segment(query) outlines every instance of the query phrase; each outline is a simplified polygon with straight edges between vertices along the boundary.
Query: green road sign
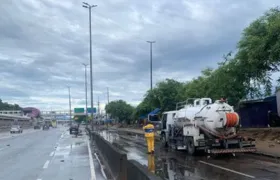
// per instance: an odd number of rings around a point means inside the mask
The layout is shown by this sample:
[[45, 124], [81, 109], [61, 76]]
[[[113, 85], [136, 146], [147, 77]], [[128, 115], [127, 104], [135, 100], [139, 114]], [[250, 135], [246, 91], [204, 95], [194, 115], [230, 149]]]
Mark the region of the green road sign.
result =
[[84, 113], [84, 108], [74, 108], [74, 113]]
[[94, 112], [92, 113], [96, 113], [96, 108], [94, 106], [93, 111], [91, 108], [87, 108], [87, 112], [89, 113]]

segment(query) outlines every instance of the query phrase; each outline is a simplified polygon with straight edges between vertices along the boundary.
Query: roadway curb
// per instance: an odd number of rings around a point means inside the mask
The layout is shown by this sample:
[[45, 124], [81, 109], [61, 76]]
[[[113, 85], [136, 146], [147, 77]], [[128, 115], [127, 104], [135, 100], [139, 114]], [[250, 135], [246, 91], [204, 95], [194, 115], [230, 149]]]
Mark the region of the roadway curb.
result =
[[260, 152], [253, 152], [249, 154], [251, 154], [261, 156], [272, 158], [276, 159], [280, 159], [280, 156], [277, 156], [272, 154]]
[[[254, 155], [263, 156], [276, 159], [280, 159], [280, 156], [277, 156], [272, 154], [261, 152], [250, 152], [252, 153], [248, 153]], [[143, 135], [143, 133], [132, 131], [134, 130], [122, 129], [117, 128], [115, 129], [111, 129], [114, 130], [121, 132], [126, 132], [133, 133], [139, 135]], [[160, 141], [159, 137], [157, 135], [156, 137], [156, 141]]]
[[92, 153], [89, 140], [87, 140], [87, 142], [89, 157], [90, 168], [91, 176], [91, 180], [96, 180], [95, 167], [94, 168]]

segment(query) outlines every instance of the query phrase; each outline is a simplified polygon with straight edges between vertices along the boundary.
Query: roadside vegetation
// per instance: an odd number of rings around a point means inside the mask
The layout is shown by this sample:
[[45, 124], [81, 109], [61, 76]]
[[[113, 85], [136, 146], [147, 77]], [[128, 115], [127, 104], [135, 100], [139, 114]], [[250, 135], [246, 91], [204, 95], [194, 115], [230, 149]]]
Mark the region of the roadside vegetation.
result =
[[21, 110], [22, 108], [17, 104], [10, 104], [6, 102], [3, 102], [0, 98], [0, 110]]
[[[213, 99], [219, 99], [223, 96], [227, 97], [229, 104], [236, 106], [241, 99], [251, 99], [260, 98], [274, 94], [277, 87], [273, 87], [271, 74], [279, 71], [280, 57], [280, 8], [276, 7], [269, 10], [263, 15], [251, 23], [248, 27], [244, 29], [240, 40], [237, 45], [237, 49], [233, 52], [229, 52], [224, 56], [222, 61], [218, 63], [218, 68], [215, 69], [208, 67], [201, 71], [201, 75], [188, 82], [179, 82], [172, 79], [166, 79], [156, 84], [152, 91], [148, 90], [144, 96], [143, 101], [135, 108], [128, 104], [122, 100], [113, 101], [108, 104], [105, 109], [112, 117], [128, 123], [133, 119], [138, 119], [139, 116], [144, 115], [156, 108], [161, 108], [162, 113], [164, 111], [174, 110], [177, 102], [183, 101], [191, 97], [209, 97]], [[280, 77], [277, 81], [280, 82]]]

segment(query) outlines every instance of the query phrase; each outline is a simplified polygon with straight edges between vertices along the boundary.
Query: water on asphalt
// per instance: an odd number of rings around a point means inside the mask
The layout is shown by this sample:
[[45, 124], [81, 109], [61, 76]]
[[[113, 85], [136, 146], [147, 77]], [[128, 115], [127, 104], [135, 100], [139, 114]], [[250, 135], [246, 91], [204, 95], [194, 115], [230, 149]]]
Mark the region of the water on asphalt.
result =
[[[42, 130], [37, 130], [29, 133], [7, 137], [0, 139], [0, 179], [3, 180], [68, 180], [89, 180], [91, 176], [88, 147], [87, 146], [87, 136], [84, 134], [81, 136], [76, 137], [69, 134], [69, 131], [65, 128], [57, 128], [44, 131]], [[97, 179], [103, 180], [104, 178], [97, 159], [93, 155], [93, 160], [95, 168], [95, 175]]]
[[145, 166], [150, 170], [163, 179], [178, 180], [184, 179], [199, 180], [247, 180], [251, 179], [262, 180], [273, 180], [280, 179], [280, 164], [269, 160], [264, 160], [256, 156], [249, 156], [245, 154], [242, 154], [235, 157], [231, 156], [226, 156], [211, 158], [209, 159], [205, 156], [189, 156], [183, 151], [177, 151], [169, 149], [161, 148], [159, 144], [156, 144], [155, 155], [153, 156], [145, 154], [147, 151], [144, 138], [139, 136], [119, 134], [113, 131], [101, 131], [100, 133], [105, 139], [113, 144], [117, 144], [121, 149], [127, 153], [128, 159], [133, 159]]

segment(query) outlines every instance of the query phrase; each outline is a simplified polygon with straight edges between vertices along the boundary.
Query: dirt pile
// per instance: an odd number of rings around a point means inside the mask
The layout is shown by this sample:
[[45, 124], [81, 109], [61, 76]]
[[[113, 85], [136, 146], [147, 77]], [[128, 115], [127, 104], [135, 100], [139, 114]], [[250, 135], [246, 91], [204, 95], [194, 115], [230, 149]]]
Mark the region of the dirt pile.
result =
[[276, 156], [280, 156], [280, 128], [253, 128], [249, 129], [241, 129], [238, 134], [243, 135], [241, 136], [251, 137], [256, 139], [256, 146], [259, 152]]

